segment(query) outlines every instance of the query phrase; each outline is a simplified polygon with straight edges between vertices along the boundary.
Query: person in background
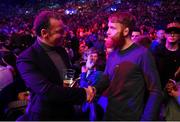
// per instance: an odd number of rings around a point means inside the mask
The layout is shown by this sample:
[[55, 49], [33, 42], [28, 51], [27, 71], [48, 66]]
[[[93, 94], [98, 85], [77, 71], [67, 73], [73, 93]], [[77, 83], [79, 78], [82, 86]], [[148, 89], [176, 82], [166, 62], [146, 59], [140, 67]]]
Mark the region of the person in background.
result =
[[[94, 86], [99, 80], [102, 76], [104, 70], [102, 65], [103, 65], [102, 61], [100, 61], [99, 54], [97, 50], [93, 47], [89, 49], [88, 48], [87, 54], [87, 58], [86, 65], [82, 66], [81, 68], [80, 83], [80, 87], [88, 87], [89, 85]], [[93, 121], [98, 120], [102, 120], [103, 114], [103, 110], [99, 104], [97, 104], [97, 101], [99, 98], [98, 94], [97, 96], [98, 98], [92, 103], [87, 103], [89, 102], [84, 103], [82, 107], [82, 111], [85, 113], [87, 113], [88, 117], [86, 117], [86, 120], [90, 120]]]
[[158, 28], [156, 34], [156, 39], [152, 41], [150, 48], [151, 52], [155, 52], [155, 51], [159, 46], [164, 45], [165, 41], [165, 29], [161, 27], [162, 28]]
[[180, 66], [179, 61], [180, 63], [180, 50], [178, 42], [179, 42], [179, 32], [180, 27], [178, 22], [172, 22], [168, 24], [165, 30], [165, 41], [164, 43], [161, 39], [161, 43], [156, 46], [153, 49], [151, 44], [151, 51], [155, 58], [156, 64], [160, 78], [162, 89], [165, 95], [164, 95], [161, 107], [160, 118], [160, 120], [165, 120], [166, 118], [165, 112], [169, 105], [167, 104], [171, 103], [172, 102], [168, 102], [172, 100], [168, 99], [171, 97], [165, 97], [169, 95], [166, 94], [166, 84], [168, 83], [169, 79], [174, 79], [172, 80], [178, 81], [178, 76], [176, 76], [178, 69]]
[[132, 31], [131, 39], [134, 40], [141, 35], [141, 33], [140, 29], [137, 28]]
[[[176, 81], [171, 79], [167, 82], [166, 87], [166, 91], [167, 93], [166, 95], [167, 99], [166, 97], [167, 102], [166, 100], [167, 103], [165, 111], [165, 120], [170, 121], [180, 121], [180, 115], [179, 117], [180, 113], [180, 82], [178, 81]], [[179, 71], [177, 75], [180, 75], [180, 73]]]
[[180, 65], [180, 47], [179, 43], [180, 35], [180, 24], [177, 22], [172, 22], [168, 24], [166, 30], [166, 35], [165, 33], [166, 40], [164, 46], [159, 46], [153, 54], [155, 58], [158, 70], [160, 77], [162, 88], [164, 89], [166, 84], [169, 79], [179, 80], [178, 79], [174, 79], [175, 77], [175, 73], [179, 67]]
[[[19, 116], [23, 114], [26, 107], [27, 103], [23, 97], [24, 97], [23, 92], [24, 94], [27, 90], [26, 86], [25, 86], [24, 82], [19, 75], [19, 74], [15, 65], [16, 63], [16, 56], [11, 52], [6, 52], [2, 53], [2, 51], [0, 57], [1, 57], [0, 62], [0, 101], [0, 120], [13, 121], [15, 121]], [[24, 102], [18, 102], [22, 100]], [[17, 97], [20, 96], [22, 97]]]

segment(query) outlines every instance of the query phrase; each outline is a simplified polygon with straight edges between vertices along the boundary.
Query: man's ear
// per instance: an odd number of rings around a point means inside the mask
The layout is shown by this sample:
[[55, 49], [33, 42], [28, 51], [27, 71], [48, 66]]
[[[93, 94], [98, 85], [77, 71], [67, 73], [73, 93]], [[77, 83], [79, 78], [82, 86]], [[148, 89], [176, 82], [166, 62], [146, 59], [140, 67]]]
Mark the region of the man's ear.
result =
[[129, 28], [127, 26], [123, 31], [123, 36], [127, 36], [129, 33]]
[[44, 39], [45, 38], [48, 36], [48, 31], [46, 29], [42, 29], [41, 31], [41, 35]]

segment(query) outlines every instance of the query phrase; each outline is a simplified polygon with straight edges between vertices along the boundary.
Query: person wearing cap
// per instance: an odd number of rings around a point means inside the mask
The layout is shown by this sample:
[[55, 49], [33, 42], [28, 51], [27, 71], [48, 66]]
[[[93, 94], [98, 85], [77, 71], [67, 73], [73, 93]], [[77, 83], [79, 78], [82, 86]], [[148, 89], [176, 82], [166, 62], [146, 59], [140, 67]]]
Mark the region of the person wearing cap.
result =
[[[167, 95], [167, 101], [165, 116], [166, 120], [180, 120], [180, 101], [180, 82], [179, 84], [180, 79], [177, 74], [178, 74], [180, 67], [180, 42], [179, 44], [180, 38], [180, 23], [176, 22], [173, 22], [167, 25], [166, 34], [166, 44], [165, 46], [168, 51], [171, 52], [169, 56], [168, 54], [168, 57], [172, 57], [172, 64], [167, 66], [166, 64], [166, 68], [167, 67], [171, 67], [172, 69], [173, 70], [169, 70], [168, 69], [169, 75], [173, 75], [168, 77], [171, 78], [175, 81], [175, 85], [174, 85], [176, 89], [167, 90], [169, 89], [167, 88], [166, 87]], [[169, 82], [165, 85], [168, 86], [169, 86], [170, 83]]]
[[160, 75], [161, 85], [162, 83], [162, 88], [164, 88], [166, 84], [169, 79], [169, 78], [173, 78], [175, 77], [175, 73], [180, 65], [180, 49], [179, 45], [180, 33], [180, 23], [175, 22], [171, 22], [173, 23], [168, 24], [166, 29], [165, 32], [166, 32], [165, 36], [166, 38], [165, 45], [163, 46], [158, 47], [156, 51], [153, 53], [155, 57], [157, 66]]
[[165, 36], [166, 38], [165, 45], [161, 46], [160, 45], [157, 49], [153, 54], [154, 54], [158, 70], [160, 77], [162, 87], [164, 91], [164, 95], [163, 104], [161, 104], [165, 107], [166, 111], [163, 111], [167, 114], [162, 116], [167, 120], [177, 120], [177, 114], [173, 113], [176, 111], [176, 112], [180, 110], [176, 110], [179, 105], [174, 103], [174, 97], [172, 101], [171, 97], [172, 98], [171, 92], [168, 90], [167, 89], [169, 79], [171, 79], [177, 82], [178, 81], [180, 80], [177, 76], [178, 76], [177, 73], [180, 66], [180, 47], [179, 43], [180, 37], [180, 23], [176, 22], [173, 22], [168, 24], [165, 30]]

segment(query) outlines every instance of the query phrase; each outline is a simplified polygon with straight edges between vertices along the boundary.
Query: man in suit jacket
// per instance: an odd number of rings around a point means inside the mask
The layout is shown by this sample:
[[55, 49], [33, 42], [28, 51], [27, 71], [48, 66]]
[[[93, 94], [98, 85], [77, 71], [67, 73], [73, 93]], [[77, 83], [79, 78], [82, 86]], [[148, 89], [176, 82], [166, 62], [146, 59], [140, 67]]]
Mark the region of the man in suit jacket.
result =
[[70, 62], [67, 54], [65, 50], [61, 46], [57, 46], [63, 41], [64, 31], [65, 27], [63, 23], [62, 19], [60, 19], [56, 13], [49, 11], [41, 11], [36, 17], [34, 23], [34, 28], [37, 36], [37, 40], [31, 47], [26, 50], [18, 57], [17, 62], [17, 67], [21, 75], [24, 80], [26, 85], [30, 90], [30, 100], [25, 115], [19, 118], [18, 120], [25, 120], [25, 118], [28, 120], [74, 120], [73, 113], [74, 113], [73, 104], [82, 104], [85, 100], [89, 100], [90, 96], [87, 88], [75, 88], [63, 87], [63, 69], [70, 68]]

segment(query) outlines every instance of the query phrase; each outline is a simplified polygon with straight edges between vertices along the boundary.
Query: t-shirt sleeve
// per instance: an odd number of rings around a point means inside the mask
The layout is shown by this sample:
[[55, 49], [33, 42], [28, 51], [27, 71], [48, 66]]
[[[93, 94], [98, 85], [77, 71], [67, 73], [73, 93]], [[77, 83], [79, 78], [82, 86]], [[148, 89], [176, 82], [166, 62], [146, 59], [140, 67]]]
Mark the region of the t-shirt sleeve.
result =
[[162, 94], [160, 80], [156, 67], [154, 59], [150, 51], [146, 50], [144, 50], [140, 58], [141, 61], [140, 66], [142, 70], [145, 80], [146, 87], [148, 91], [149, 95], [148, 99], [147, 100], [147, 104], [146, 102], [144, 112], [141, 119], [144, 120], [156, 120], [159, 110], [160, 106], [159, 108], [162, 98]]

